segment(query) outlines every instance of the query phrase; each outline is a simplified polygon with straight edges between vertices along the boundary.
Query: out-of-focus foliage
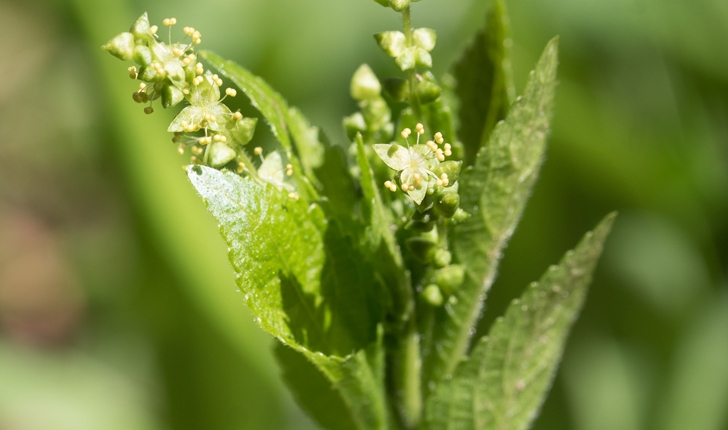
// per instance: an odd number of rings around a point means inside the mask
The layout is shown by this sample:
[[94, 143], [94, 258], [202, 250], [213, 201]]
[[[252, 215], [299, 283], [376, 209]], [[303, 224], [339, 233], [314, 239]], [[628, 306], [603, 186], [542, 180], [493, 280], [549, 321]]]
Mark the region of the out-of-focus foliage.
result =
[[[56, 416], [56, 428], [83, 428], [77, 415], [51, 411], [77, 411], [90, 429], [123, 422], [137, 428], [312, 428], [281, 388], [267, 338], [255, 327], [238, 294], [215, 227], [184, 178], [165, 128], [171, 117], [140, 115], [129, 98], [135, 83], [124, 81], [115, 61], [97, 48], [108, 39], [109, 29], [123, 28], [144, 10], [159, 19], [171, 16], [204, 32], [206, 45], [260, 74], [336, 141], [344, 140], [339, 118], [354, 108], [348, 96], [349, 77], [363, 61], [380, 70], [393, 67], [369, 36], [398, 26], [395, 15], [367, 0], [276, 0], [143, 2], [121, 1], [0, 1], [0, 34], [5, 42], [0, 64], [0, 128], [3, 132], [0, 166], [0, 324], [2, 373], [0, 399], [0, 427], [46, 428], [39, 416]], [[554, 34], [560, 35], [560, 84], [553, 132], [541, 178], [503, 261], [481, 324], [483, 334], [508, 303], [607, 211], [621, 212], [550, 396], [536, 425], [536, 429], [723, 429], [728, 421], [725, 326], [728, 304], [728, 5], [722, 0], [668, 1], [646, 0], [510, 0], [516, 87], [520, 90], [544, 43]], [[487, 2], [432, 0], [418, 3], [418, 24], [438, 29], [438, 75], [481, 25]]]

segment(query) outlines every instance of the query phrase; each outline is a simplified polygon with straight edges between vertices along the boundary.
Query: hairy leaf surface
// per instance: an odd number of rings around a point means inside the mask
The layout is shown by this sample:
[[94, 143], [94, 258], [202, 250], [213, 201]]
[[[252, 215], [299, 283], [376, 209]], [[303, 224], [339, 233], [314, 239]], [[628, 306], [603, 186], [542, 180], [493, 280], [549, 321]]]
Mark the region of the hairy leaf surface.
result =
[[465, 282], [436, 313], [432, 339], [425, 340], [436, 347], [426, 349], [434, 352], [425, 358], [425, 381], [437, 381], [451, 373], [466, 350], [470, 336], [470, 331], [480, 311], [485, 294], [493, 281], [501, 254], [518, 223], [538, 174], [546, 144], [556, 84], [557, 52], [557, 40], [552, 40], [547, 46], [529, 80], [523, 96], [514, 103], [506, 120], [495, 128], [488, 145], [481, 148], [474, 166], [465, 169], [461, 176], [461, 208], [472, 215], [468, 220], [452, 229], [451, 242], [455, 262], [466, 267]]
[[507, 310], [505, 316], [496, 320], [488, 335], [480, 340], [468, 360], [461, 362], [451, 380], [441, 382], [429, 401], [426, 420], [428, 429], [449, 430], [523, 430], [529, 427], [545, 398], [564, 348], [568, 333], [584, 302], [592, 274], [616, 215], [611, 213], [594, 230], [586, 235], [575, 249], [566, 253], [559, 265], [550, 267], [539, 282], [534, 282], [519, 299], [514, 300]]

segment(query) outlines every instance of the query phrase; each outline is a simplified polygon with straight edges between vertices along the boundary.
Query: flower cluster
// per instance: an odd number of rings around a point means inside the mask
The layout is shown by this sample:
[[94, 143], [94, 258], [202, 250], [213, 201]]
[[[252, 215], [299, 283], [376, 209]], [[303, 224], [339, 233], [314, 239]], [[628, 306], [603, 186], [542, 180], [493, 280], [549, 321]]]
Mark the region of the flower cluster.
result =
[[[386, 165], [397, 173], [394, 178], [385, 182], [384, 186], [394, 193], [400, 189], [412, 198], [418, 206], [422, 203], [426, 195], [432, 195], [444, 187], [448, 187], [454, 184], [450, 177], [452, 168], [443, 168], [446, 157], [452, 155], [451, 145], [444, 142], [442, 134], [438, 132], [434, 136], [434, 140], [430, 140], [423, 144], [419, 142], [421, 137], [425, 133], [424, 126], [418, 123], [415, 130], [417, 136], [415, 145], [409, 145], [409, 138], [413, 131], [406, 127], [401, 133], [401, 137], [408, 143], [406, 148], [395, 143], [385, 144], [376, 144], [372, 147]], [[459, 174], [460, 162], [454, 162], [452, 166]]]
[[182, 155], [189, 148], [192, 163], [209, 165], [216, 168], [229, 167], [241, 173], [249, 167], [242, 147], [251, 141], [258, 120], [254, 118], [244, 118], [240, 112], [232, 112], [223, 102], [226, 97], [236, 97], [236, 89], [227, 88], [222, 98], [220, 90], [224, 83], [220, 77], [206, 69], [198, 60], [195, 48], [202, 40], [202, 33], [191, 27], [183, 27], [184, 38], [180, 42], [172, 43], [172, 28], [178, 21], [174, 18], [163, 19], [163, 25], [168, 27], [169, 41], [164, 43], [158, 35], [159, 27], [150, 24], [146, 12], [131, 27], [129, 31], [119, 34], [101, 48], [123, 60], [133, 60], [137, 65], [128, 68], [129, 77], [141, 81], [137, 90], [132, 95], [133, 101], [146, 105], [143, 112], [150, 114], [154, 111], [153, 103], [160, 98], [163, 109], [173, 107], [184, 101], [189, 104], [177, 116], [169, 126], [168, 131], [174, 133], [173, 141], [178, 145], [178, 150]]
[[397, 65], [403, 71], [413, 70], [416, 66], [432, 68], [432, 59], [430, 52], [435, 48], [437, 36], [434, 30], [427, 28], [419, 28], [412, 31], [411, 36], [411, 41], [408, 41], [407, 37], [404, 32], [396, 31], [390, 31], [376, 34], [375, 38], [381, 49], [390, 56], [395, 59]]

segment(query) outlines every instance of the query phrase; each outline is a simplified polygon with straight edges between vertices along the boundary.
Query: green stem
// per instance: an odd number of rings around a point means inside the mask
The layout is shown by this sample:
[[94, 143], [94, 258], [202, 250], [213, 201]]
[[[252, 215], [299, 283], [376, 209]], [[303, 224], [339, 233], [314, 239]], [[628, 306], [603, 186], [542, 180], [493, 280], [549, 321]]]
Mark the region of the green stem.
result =
[[[410, 104], [416, 117], [421, 120], [422, 118], [422, 114], [419, 99], [417, 95], [417, 90], [418, 82], [416, 69], [406, 71], [409, 85], [409, 92]], [[414, 45], [413, 36], [413, 32], [411, 16], [411, 7], [409, 6], [404, 10], [402, 11], [403, 27], [406, 40], [406, 46], [409, 48]]]
[[406, 329], [399, 339], [394, 351], [394, 356], [392, 362], [392, 381], [394, 385], [394, 396], [395, 406], [402, 428], [409, 430], [414, 430], [418, 428], [422, 414], [423, 407], [421, 383], [421, 369], [422, 365], [420, 353], [419, 335], [413, 318], [408, 324]]

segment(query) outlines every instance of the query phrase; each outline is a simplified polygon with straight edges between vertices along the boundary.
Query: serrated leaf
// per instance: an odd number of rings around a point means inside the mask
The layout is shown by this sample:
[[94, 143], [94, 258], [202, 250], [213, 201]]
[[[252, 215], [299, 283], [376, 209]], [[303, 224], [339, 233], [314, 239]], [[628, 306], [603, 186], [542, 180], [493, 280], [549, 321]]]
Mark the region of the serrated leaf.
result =
[[506, 117], [514, 92], [510, 60], [510, 26], [503, 0], [493, 0], [487, 15], [485, 28], [477, 34], [472, 44], [454, 68], [453, 74], [457, 82], [456, 92], [460, 100], [458, 137], [465, 147], [465, 165], [472, 165], [480, 148], [488, 142], [490, 134], [498, 121]]
[[381, 353], [381, 334], [378, 327], [383, 318], [382, 294], [374, 277], [375, 271], [336, 222], [327, 222], [320, 208], [289, 197], [287, 192], [270, 185], [262, 185], [251, 179], [201, 166], [189, 166], [188, 177], [220, 224], [220, 231], [229, 246], [229, 257], [237, 275], [237, 283], [248, 306], [263, 329], [305, 355], [332, 381], [350, 407], [360, 429], [385, 428], [387, 420], [382, 391], [377, 389], [379, 368], [375, 366]]
[[[545, 149], [556, 84], [557, 52], [557, 40], [553, 39], [547, 46], [535, 70], [531, 75], [523, 96], [514, 103], [507, 119], [495, 128], [489, 144], [481, 149], [474, 165], [462, 171], [460, 182], [461, 208], [471, 215], [466, 221], [452, 228], [451, 243], [455, 262], [466, 267], [465, 281], [445, 305], [437, 311], [435, 329], [432, 338], [425, 340], [426, 351], [435, 351], [425, 358], [425, 381], [437, 381], [451, 373], [467, 347], [472, 327], [480, 311], [484, 297], [493, 281], [501, 254], [518, 223], [538, 174]], [[427, 347], [428, 343], [437, 347]]]
[[270, 126], [272, 133], [281, 144], [289, 161], [293, 166], [293, 176], [298, 186], [298, 192], [303, 199], [310, 202], [318, 200], [318, 194], [304, 173], [302, 163], [293, 152], [288, 123], [289, 108], [284, 98], [274, 90], [261, 78], [234, 62], [226, 60], [210, 51], [201, 51], [199, 55], [207, 61], [224, 76], [231, 80], [250, 99], [252, 106], [259, 110]]
[[530, 426], [546, 396], [563, 351], [568, 333], [584, 302], [592, 274], [616, 215], [611, 213], [594, 230], [586, 235], [575, 249], [566, 253], [560, 264], [549, 268], [538, 283], [533, 283], [523, 294], [520, 300], [514, 300], [507, 310], [505, 316], [496, 320], [488, 335], [479, 341], [470, 358], [459, 365], [452, 380], [442, 382], [429, 400], [426, 419], [428, 429], [449, 430], [524, 430]]

